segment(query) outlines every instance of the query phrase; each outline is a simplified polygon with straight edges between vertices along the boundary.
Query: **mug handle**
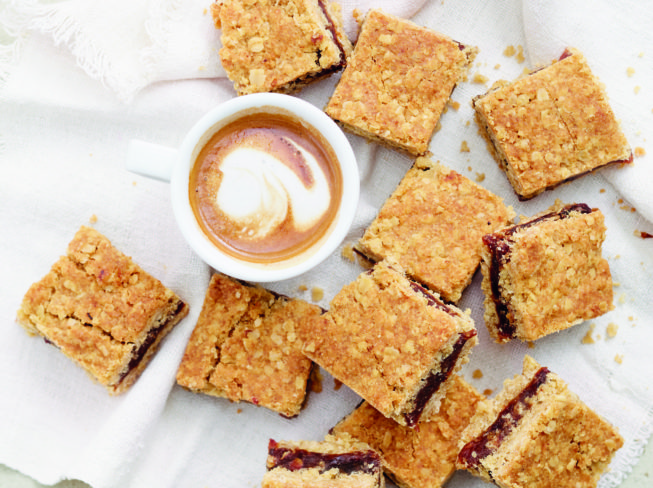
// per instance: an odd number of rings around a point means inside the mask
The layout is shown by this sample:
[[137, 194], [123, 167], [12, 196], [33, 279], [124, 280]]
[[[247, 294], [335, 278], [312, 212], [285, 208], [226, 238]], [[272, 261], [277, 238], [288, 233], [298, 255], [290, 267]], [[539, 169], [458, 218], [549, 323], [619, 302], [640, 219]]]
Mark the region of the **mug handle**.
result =
[[131, 172], [165, 182], [170, 182], [174, 165], [177, 160], [179, 150], [168, 147], [135, 139], [130, 141], [127, 154], [126, 169]]

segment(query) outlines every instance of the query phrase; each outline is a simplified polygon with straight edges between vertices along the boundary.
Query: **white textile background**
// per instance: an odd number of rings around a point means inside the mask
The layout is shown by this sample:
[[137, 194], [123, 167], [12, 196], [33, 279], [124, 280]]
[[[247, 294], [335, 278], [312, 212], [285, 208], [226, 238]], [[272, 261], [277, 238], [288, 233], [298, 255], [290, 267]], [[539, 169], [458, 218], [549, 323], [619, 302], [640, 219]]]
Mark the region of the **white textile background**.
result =
[[[236, 95], [229, 81], [222, 77], [217, 54], [218, 36], [206, 11], [210, 0], [70, 0], [66, 1], [0, 0], [0, 228], [5, 232], [0, 240], [0, 396], [0, 462], [49, 485], [65, 478], [81, 479], [95, 487], [251, 487], [260, 485], [268, 439], [319, 439], [360, 400], [346, 387], [337, 389], [324, 371], [323, 391], [310, 393], [305, 411], [291, 420], [264, 409], [190, 393], [174, 385], [174, 374], [200, 309], [211, 271], [192, 254], [179, 234], [171, 212], [167, 185], [128, 173], [123, 167], [129, 140], [137, 138], [176, 148], [191, 125], [213, 106]], [[599, 485], [603, 488], [618, 486], [636, 462], [653, 430], [653, 399], [649, 345], [653, 340], [653, 240], [636, 236], [641, 231], [653, 234], [653, 198], [647, 189], [653, 179], [650, 153], [636, 158], [632, 167], [602, 170], [521, 204], [477, 133], [469, 100], [498, 79], [514, 79], [526, 69], [556, 58], [568, 44], [580, 48], [604, 83], [631, 145], [653, 153], [647, 140], [653, 128], [653, 37], [653, 2], [483, 0], [370, 2], [342, 1], [350, 34], [355, 32], [350, 10], [379, 6], [481, 49], [467, 81], [459, 85], [452, 96], [460, 107], [448, 109], [430, 147], [435, 158], [498, 194], [520, 214], [529, 215], [549, 207], [557, 197], [566, 202], [585, 202], [604, 211], [608, 230], [604, 250], [616, 283], [614, 312], [536, 342], [532, 348], [520, 343], [497, 345], [491, 341], [483, 323], [479, 274], [465, 292], [461, 306], [471, 309], [481, 340], [463, 374], [477, 389], [499, 391], [502, 380], [519, 372], [526, 353], [562, 376], [589, 406], [618, 426], [626, 442]], [[50, 345], [29, 336], [15, 323], [15, 313], [28, 286], [45, 274], [80, 226], [91, 222], [119, 248], [190, 303], [191, 315], [174, 330], [139, 381], [125, 396], [111, 397]], [[347, 242], [356, 240], [413, 161], [408, 157], [348, 135], [359, 161], [362, 191], [358, 215]], [[269, 285], [276, 291], [310, 300], [314, 286], [324, 290], [323, 305], [361, 270], [336, 252], [315, 270], [295, 279]], [[322, 107], [338, 81], [336, 75], [304, 89], [298, 96]], [[461, 471], [447, 485], [456, 488], [482, 487], [484, 483]], [[525, 60], [503, 54], [509, 45], [523, 48]], [[616, 337], [606, 334], [610, 323], [618, 325]], [[478, 368], [484, 375], [478, 380], [470, 374]], [[594, 344], [580, 342], [590, 333]], [[470, 152], [460, 151], [464, 141]]]

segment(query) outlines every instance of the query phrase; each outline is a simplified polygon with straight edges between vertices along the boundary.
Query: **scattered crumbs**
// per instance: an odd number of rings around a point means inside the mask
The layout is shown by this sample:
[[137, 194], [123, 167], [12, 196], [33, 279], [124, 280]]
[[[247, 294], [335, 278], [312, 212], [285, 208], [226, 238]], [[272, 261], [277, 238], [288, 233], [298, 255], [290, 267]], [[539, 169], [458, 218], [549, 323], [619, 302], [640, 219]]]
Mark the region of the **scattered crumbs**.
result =
[[623, 362], [623, 357], [625, 357], [621, 354], [616, 354], [614, 358], [614, 361], [618, 364], [622, 364]]
[[206, 69], [207, 68], [203, 65], [201, 65], [198, 67], [198, 71], [205, 71]]
[[618, 303], [621, 305], [625, 304], [626, 300], [626, 297], [624, 293], [621, 293], [618, 299]]
[[620, 198], [621, 199], [618, 199], [617, 203], [619, 204], [623, 204], [624, 202], [624, 200]]
[[470, 120], [467, 120], [465, 124], [465, 126], [469, 126], [471, 122]]
[[323, 388], [322, 384], [323, 378], [321, 373], [317, 367], [313, 367], [310, 374], [309, 383], [309, 387], [311, 392], [318, 393], [322, 392]]
[[621, 286], [620, 283], [621, 282], [613, 282], [613, 287], [615, 288]]
[[313, 302], [317, 302], [321, 301], [324, 297], [324, 291], [322, 288], [318, 287], [313, 287], [311, 291], [312, 297]]
[[342, 257], [343, 257], [349, 261], [354, 262], [354, 264], [356, 260], [355, 255], [352, 244], [346, 244], [343, 248], [341, 253]]
[[335, 378], [334, 379], [334, 390], [337, 391], [342, 387], [343, 383], [339, 380]]
[[132, 184], [132, 186], [137, 186], [137, 182], [135, 181], [133, 181]]
[[96, 223], [98, 219], [96, 215], [94, 213], [89, 219], [89, 223], [91, 224], [95, 224]]
[[237, 414], [241, 414], [243, 411], [243, 409], [242, 408], [238, 408], [236, 412]]
[[633, 213], [637, 210], [635, 208], [629, 205], [624, 205], [620, 206], [620, 209], [625, 211], [629, 211], [629, 212]]
[[494, 67], [495, 71], [496, 70], [500, 69], [501, 65], [497, 63]]
[[503, 55], [507, 57], [510, 57], [515, 55], [517, 51], [513, 45], [508, 45], [503, 52]]
[[620, 254], [618, 254], [614, 256], [614, 259], [620, 259]]
[[638, 147], [640, 146], [634, 148], [634, 156], [637, 157], [643, 157], [646, 153], [645, 149], [642, 147]]
[[451, 100], [448, 102], [452, 109], [457, 110], [455, 111], [459, 110], [460, 106], [460, 102], [455, 101]]
[[461, 152], [470, 152], [470, 149], [468, 144], [466, 140], [463, 140], [461, 144], [460, 151]]
[[634, 317], [633, 316], [629, 316], [628, 319], [629, 321], [633, 321], [634, 319]]
[[592, 339], [592, 334], [597, 324], [593, 323], [589, 323], [589, 328], [587, 332], [580, 342], [583, 344], [594, 344], [595, 342], [593, 338]]
[[528, 67], [526, 67], [522, 70], [522, 74], [524, 75], [528, 75], [532, 72], [531, 71]]
[[527, 342], [527, 346], [530, 350], [531, 349], [535, 348], [535, 343], [533, 341], [529, 341]]
[[525, 61], [525, 58], [523, 50], [523, 46], [519, 45], [518, 44], [518, 49], [516, 57], [517, 62], [521, 64], [522, 63]]
[[486, 389], [483, 391], [483, 395], [487, 397], [491, 395], [493, 392], [493, 390], [491, 389]]
[[602, 187], [599, 191], [599, 193], [605, 193], [606, 190], [603, 188]]
[[641, 237], [643, 239], [652, 238], [653, 236], [653, 234], [647, 233], [649, 232], [635, 230], [633, 234], [637, 237]]
[[632, 77], [635, 73], [635, 69], [632, 67], [628, 67], [626, 70], [627, 75], [628, 77]]
[[483, 182], [485, 179], [485, 173], [480, 173], [476, 172], [476, 179], [475, 177], [476, 182]]
[[638, 55], [639, 58], [643, 58], [644, 54], [644, 52], [640, 52]]
[[633, 91], [636, 95], [637, 94], [640, 92], [641, 88], [639, 85], [638, 85], [634, 87]]
[[203, 15], [206, 15], [208, 11], [207, 8], [204, 8], [203, 11]]
[[618, 325], [612, 322], [610, 322], [607, 327], [606, 330], [607, 338], [614, 338], [617, 334], [618, 329]]
[[473, 84], [474, 83], [481, 84], [486, 84], [489, 80], [489, 78], [479, 73], [475, 73], [472, 79]]
[[306, 285], [302, 284], [303, 285], [299, 285], [298, 289], [300, 292], [304, 292], [307, 291], [308, 287]]
[[483, 374], [481, 370], [479, 369], [477, 369], [473, 371], [472, 376], [475, 379], [481, 379], [483, 376]]

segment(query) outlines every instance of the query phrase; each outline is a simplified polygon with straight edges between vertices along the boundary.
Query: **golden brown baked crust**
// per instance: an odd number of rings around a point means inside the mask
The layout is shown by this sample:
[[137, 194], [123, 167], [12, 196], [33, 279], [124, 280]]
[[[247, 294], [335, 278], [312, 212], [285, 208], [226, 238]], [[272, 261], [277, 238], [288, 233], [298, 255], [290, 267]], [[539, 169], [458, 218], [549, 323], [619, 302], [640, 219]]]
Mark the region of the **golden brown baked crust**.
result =
[[344, 32], [339, 5], [325, 0], [288, 0], [284, 2], [265, 0], [254, 2], [242, 0], [216, 0], [212, 7], [212, 13], [217, 27], [221, 29], [222, 47], [219, 52], [221, 63], [239, 95], [268, 91], [293, 92], [307, 83], [328, 75], [344, 67], [347, 57], [353, 49], [350, 42]]
[[482, 288], [485, 294], [485, 322], [492, 337], [498, 342], [506, 342], [514, 338], [531, 341], [603, 314], [614, 308], [611, 274], [607, 260], [602, 257], [601, 249], [605, 236], [604, 218], [602, 213], [583, 204], [564, 205], [559, 201], [552, 208], [520, 223], [484, 237], [482, 270], [483, 276]]
[[193, 391], [226, 398], [236, 402], [245, 401], [268, 408], [288, 417], [296, 416], [303, 406], [312, 362], [301, 353], [301, 342], [297, 330], [301, 322], [321, 313], [321, 308], [298, 299], [291, 299], [275, 295], [262, 288], [243, 284], [226, 276], [216, 273], [212, 277], [197, 324], [191, 336], [177, 374], [177, 382], [182, 386]]
[[280, 441], [270, 440], [266, 465], [268, 469], [262, 480], [262, 488], [381, 488], [385, 486], [380, 456], [366, 444], [345, 435], [337, 437], [328, 434], [323, 441]]
[[413, 429], [401, 425], [381, 414], [368, 403], [364, 402], [331, 430], [334, 435], [348, 434], [352, 437], [368, 444], [381, 455], [385, 473], [402, 488], [435, 488], [443, 486], [454, 472], [456, 459], [459, 449], [458, 444], [460, 435], [467, 426], [475, 412], [477, 404], [484, 397], [458, 375], [452, 375], [452, 384], [442, 402], [439, 412], [420, 423], [419, 428]]
[[582, 488], [595, 487], [601, 475], [607, 468], [613, 455], [623, 444], [623, 440], [615, 428], [588, 407], [571, 391], [560, 377], [526, 355], [522, 374], [505, 381], [503, 389], [495, 399], [481, 402], [478, 409], [469, 426], [462, 434], [457, 466], [501, 487], [521, 488], [551, 488], [563, 486]]
[[464, 46], [437, 32], [374, 9], [368, 12], [361, 26], [361, 31], [347, 67], [324, 111], [349, 131], [374, 141], [418, 155], [425, 153], [440, 116], [456, 85], [465, 75], [468, 66], [474, 58], [478, 49]]
[[440, 403], [451, 383], [451, 375], [464, 363], [471, 348], [477, 343], [475, 325], [470, 317], [452, 305], [444, 305], [438, 298], [408, 279], [398, 267], [383, 261], [342, 289], [331, 302], [329, 311], [306, 322], [301, 331], [305, 342], [303, 350], [306, 355], [369, 402], [384, 415], [404, 425], [414, 426], [419, 420], [438, 410]]
[[455, 303], [461, 298], [462, 292], [471, 280], [481, 261], [482, 236], [495, 231], [509, 224], [514, 217], [514, 212], [503, 204], [502, 199], [454, 171], [425, 157], [419, 157], [381, 209], [355, 248], [367, 257], [375, 261], [391, 258], [406, 270], [407, 275], [439, 293], [445, 300]]
[[510, 83], [499, 83], [486, 94], [475, 98], [473, 103], [480, 128], [488, 140], [490, 148], [520, 199], [529, 199], [546, 190], [608, 164], [632, 162], [632, 152], [608, 102], [606, 93], [600, 82], [592, 73], [583, 55], [575, 49], [568, 49], [559, 60], [547, 67]]
[[18, 311], [17, 320], [30, 334], [39, 334], [58, 348], [113, 394], [121, 393], [130, 387], [142, 372], [157, 349], [161, 340], [188, 312], [188, 307], [177, 295], [143, 270], [128, 257], [114, 247], [107, 238], [92, 228], [82, 226], [69, 244], [67, 254], [58, 260], [44, 278], [29, 288]]

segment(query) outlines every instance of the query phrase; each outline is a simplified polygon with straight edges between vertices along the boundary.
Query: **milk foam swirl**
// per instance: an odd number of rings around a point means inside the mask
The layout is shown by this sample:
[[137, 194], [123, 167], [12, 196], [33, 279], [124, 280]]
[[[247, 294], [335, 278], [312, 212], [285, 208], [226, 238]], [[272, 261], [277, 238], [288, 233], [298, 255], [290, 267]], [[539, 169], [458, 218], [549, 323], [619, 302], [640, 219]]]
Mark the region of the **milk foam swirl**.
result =
[[224, 214], [233, 222], [241, 226], [246, 237], [256, 239], [269, 235], [287, 219], [290, 211], [292, 224], [297, 231], [304, 231], [316, 224], [329, 208], [331, 197], [329, 183], [320, 166], [314, 156], [289, 138], [282, 138], [299, 152], [297, 160], [291, 167], [272, 152], [268, 152], [258, 147], [238, 146], [222, 159], [219, 168], [222, 173], [222, 181], [215, 197], [215, 203]]

